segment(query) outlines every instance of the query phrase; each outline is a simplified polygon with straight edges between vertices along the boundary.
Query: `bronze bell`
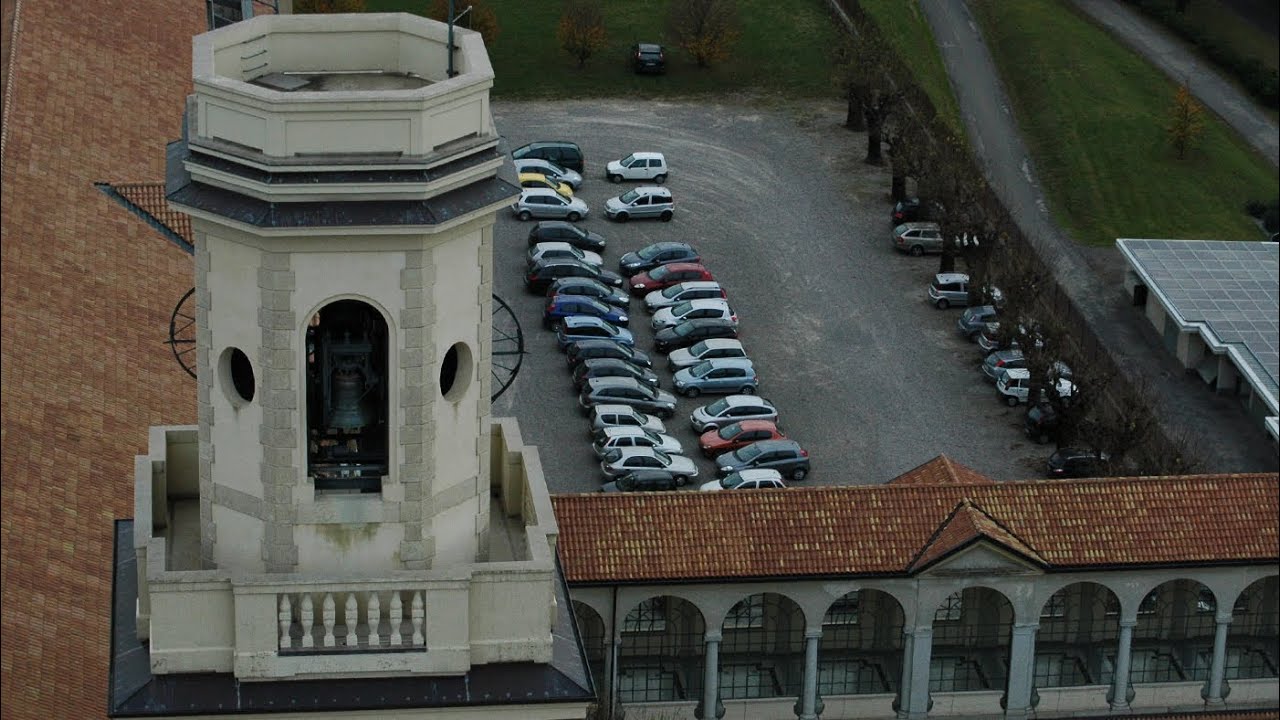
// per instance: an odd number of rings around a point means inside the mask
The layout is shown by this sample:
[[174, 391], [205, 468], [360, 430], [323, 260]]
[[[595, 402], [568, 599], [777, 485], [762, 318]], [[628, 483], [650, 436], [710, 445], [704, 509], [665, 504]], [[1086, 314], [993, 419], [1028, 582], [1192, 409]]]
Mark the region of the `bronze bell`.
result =
[[373, 421], [362, 402], [364, 391], [364, 382], [360, 371], [340, 369], [334, 372], [332, 379], [332, 405], [328, 424], [328, 428], [351, 432], [357, 432]]

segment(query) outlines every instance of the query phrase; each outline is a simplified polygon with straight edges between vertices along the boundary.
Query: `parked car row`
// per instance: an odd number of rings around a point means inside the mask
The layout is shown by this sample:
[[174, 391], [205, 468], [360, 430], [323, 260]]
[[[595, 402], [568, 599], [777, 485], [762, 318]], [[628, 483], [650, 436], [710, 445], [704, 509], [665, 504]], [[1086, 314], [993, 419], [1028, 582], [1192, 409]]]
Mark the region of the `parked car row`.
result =
[[[522, 195], [511, 205], [511, 212], [522, 221], [534, 219], [551, 219], [575, 222], [589, 217], [590, 209], [583, 199], [574, 195], [582, 186], [585, 158], [577, 144], [566, 141], [539, 141], [522, 146], [512, 151]], [[605, 201], [605, 215], [616, 222], [626, 222], [634, 218], [656, 218], [665, 222], [674, 218], [675, 205], [671, 192], [662, 185], [669, 176], [669, 169], [662, 152], [633, 152], [606, 165], [605, 176], [610, 182], [619, 183], [625, 180], [655, 183], [637, 187]]]

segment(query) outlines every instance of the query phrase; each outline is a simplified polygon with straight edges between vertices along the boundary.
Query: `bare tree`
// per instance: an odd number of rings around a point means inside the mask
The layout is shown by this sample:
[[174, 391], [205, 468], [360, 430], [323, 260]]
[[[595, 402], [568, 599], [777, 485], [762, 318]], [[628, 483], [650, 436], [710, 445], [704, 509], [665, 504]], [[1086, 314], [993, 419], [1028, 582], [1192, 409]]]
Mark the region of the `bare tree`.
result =
[[671, 33], [677, 40], [677, 45], [689, 53], [699, 67], [705, 68], [725, 60], [730, 56], [731, 50], [739, 35], [739, 26], [736, 0], [679, 0], [669, 5], [668, 25]]
[[590, 57], [607, 44], [607, 38], [603, 15], [598, 0], [567, 0], [557, 30], [557, 36], [562, 48], [577, 60], [579, 68], [583, 68]]
[[[458, 21], [459, 25], [466, 28], [480, 33], [484, 40], [486, 46], [492, 46], [500, 34], [500, 30], [496, 12], [490, 7], [484, 4], [479, 0], [467, 0], [466, 4], [471, 5], [471, 10], [461, 17]], [[428, 10], [428, 17], [443, 22], [448, 22], [448, 0], [434, 0]], [[458, 0], [455, 4], [455, 17], [466, 9], [463, 5], [463, 0]]]
[[885, 140], [889, 147], [889, 152], [891, 171], [891, 198], [894, 203], [906, 198], [906, 178], [919, 179], [924, 171], [929, 165], [934, 153], [932, 140], [915, 119], [900, 114], [885, 126]]

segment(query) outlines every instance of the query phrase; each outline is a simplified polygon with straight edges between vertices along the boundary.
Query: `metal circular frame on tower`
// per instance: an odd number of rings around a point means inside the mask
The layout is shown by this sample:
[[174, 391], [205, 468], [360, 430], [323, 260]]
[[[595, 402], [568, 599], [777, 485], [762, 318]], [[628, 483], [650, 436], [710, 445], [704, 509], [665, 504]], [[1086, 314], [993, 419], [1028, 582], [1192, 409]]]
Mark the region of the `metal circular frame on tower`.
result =
[[196, 345], [196, 314], [193, 300], [195, 288], [193, 287], [185, 293], [175, 306], [170, 319], [167, 344], [170, 346], [175, 358], [183, 369], [192, 377], [196, 377], [195, 355]]
[[[491, 369], [493, 388], [491, 395], [491, 402], [497, 399], [514, 381], [522, 365], [525, 352], [523, 332], [518, 319], [508, 304], [497, 295], [493, 293]], [[195, 354], [196, 346], [196, 318], [193, 287], [185, 293], [175, 306], [170, 319], [168, 337], [166, 341], [179, 364], [191, 377], [196, 378]]]

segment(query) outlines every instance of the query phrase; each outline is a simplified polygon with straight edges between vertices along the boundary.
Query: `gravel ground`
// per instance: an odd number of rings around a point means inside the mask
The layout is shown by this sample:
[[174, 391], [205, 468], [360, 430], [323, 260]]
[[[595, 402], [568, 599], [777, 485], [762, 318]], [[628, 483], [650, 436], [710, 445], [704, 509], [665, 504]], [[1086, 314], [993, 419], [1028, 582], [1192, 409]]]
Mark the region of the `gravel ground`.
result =
[[[925, 301], [925, 288], [937, 266], [936, 258], [910, 258], [889, 247], [888, 173], [861, 163], [865, 139], [842, 128], [843, 108], [838, 104], [807, 103], [773, 107], [746, 100], [687, 103], [610, 100], [582, 102], [493, 103], [493, 112], [507, 151], [535, 139], [572, 139], [587, 156], [581, 196], [593, 210], [583, 226], [607, 237], [606, 266], [615, 269], [619, 255], [660, 239], [693, 243], [726, 291], [741, 322], [742, 339], [761, 377], [760, 395], [779, 406], [781, 427], [809, 451], [814, 466], [805, 484], [879, 484], [942, 453], [996, 479], [1033, 478], [1049, 450], [1026, 441], [1019, 430], [1023, 410], [1004, 407], [976, 369], [980, 352], [953, 331], [959, 310], [938, 311]], [[517, 416], [526, 442], [540, 447], [543, 467], [552, 492], [594, 491], [602, 481], [563, 358], [551, 334], [541, 328], [542, 299], [523, 292], [522, 279], [528, 227], [504, 211], [495, 228], [495, 289], [512, 306], [524, 329], [528, 354], [515, 384], [495, 402], [493, 414]], [[665, 152], [677, 211], [673, 222], [644, 221], [616, 224], [603, 217], [603, 201], [627, 189], [603, 180], [604, 164], [639, 149]], [[668, 427], [701, 466], [700, 482], [713, 477], [711, 463], [700, 458], [687, 416], [696, 406], [716, 399], [705, 395], [697, 400], [683, 399]], [[633, 300], [631, 328], [641, 349], [652, 350], [647, 313]], [[654, 354], [664, 388], [671, 389], [664, 357]]]

